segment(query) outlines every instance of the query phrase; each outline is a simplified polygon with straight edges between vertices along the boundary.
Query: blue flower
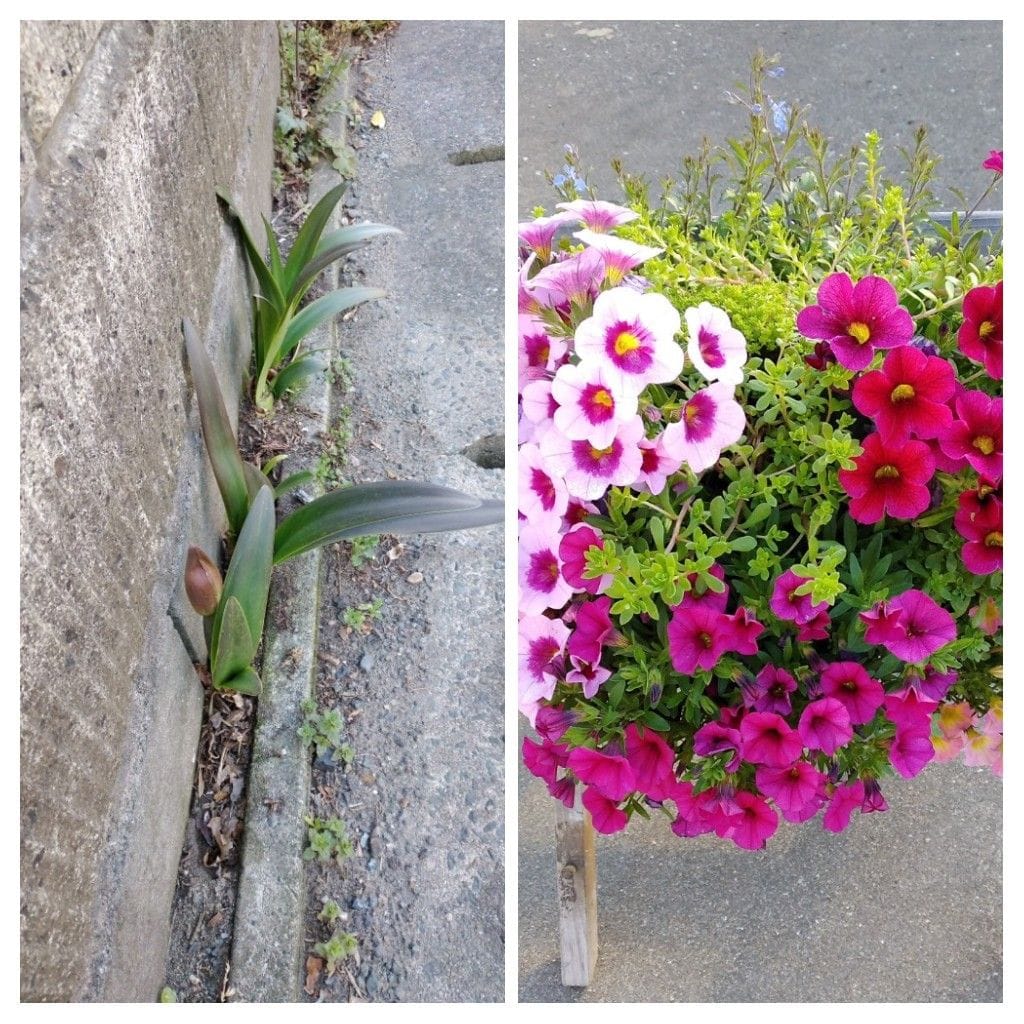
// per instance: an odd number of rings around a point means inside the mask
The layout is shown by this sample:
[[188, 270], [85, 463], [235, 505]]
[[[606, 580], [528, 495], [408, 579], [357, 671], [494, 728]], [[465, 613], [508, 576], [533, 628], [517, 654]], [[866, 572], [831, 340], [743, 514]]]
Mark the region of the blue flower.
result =
[[785, 73], [785, 69], [781, 66], [768, 69], [766, 72], [767, 76], [774, 78], [779, 78], [783, 77]]
[[774, 101], [770, 101], [773, 125], [776, 131], [781, 134], [785, 134], [788, 131], [791, 112], [789, 104], [785, 101]]

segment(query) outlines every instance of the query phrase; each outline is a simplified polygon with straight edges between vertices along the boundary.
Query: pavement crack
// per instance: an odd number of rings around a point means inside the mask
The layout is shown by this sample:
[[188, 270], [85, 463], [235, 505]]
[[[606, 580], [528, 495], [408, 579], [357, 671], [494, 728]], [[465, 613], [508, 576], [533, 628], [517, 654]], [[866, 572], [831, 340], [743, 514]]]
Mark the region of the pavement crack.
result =
[[461, 454], [482, 468], [488, 470], [505, 468], [505, 442], [504, 433], [495, 433], [482, 436], [461, 450]]
[[460, 166], [483, 163], [505, 161], [504, 144], [499, 144], [470, 149], [464, 149], [448, 154], [448, 161], [456, 166]]

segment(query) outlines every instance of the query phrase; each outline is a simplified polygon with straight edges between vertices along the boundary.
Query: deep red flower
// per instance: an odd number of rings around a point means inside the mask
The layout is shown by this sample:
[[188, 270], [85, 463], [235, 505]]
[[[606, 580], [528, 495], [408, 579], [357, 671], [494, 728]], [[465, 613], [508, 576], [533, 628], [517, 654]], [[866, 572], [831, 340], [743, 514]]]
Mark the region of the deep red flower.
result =
[[881, 369], [866, 373], [857, 380], [853, 390], [853, 404], [860, 412], [873, 420], [880, 434], [888, 441], [904, 440], [909, 437], [932, 438], [943, 436], [953, 422], [952, 412], [947, 403], [955, 391], [954, 370], [947, 360], [925, 354], [913, 346], [903, 346], [888, 353]]
[[816, 616], [804, 623], [797, 625], [797, 641], [802, 642], [810, 642], [818, 640], [824, 640], [828, 638], [831, 620], [827, 610], [821, 610]]
[[987, 575], [1002, 569], [1003, 533], [1002, 503], [997, 498], [993, 497], [984, 502], [977, 511], [967, 517], [958, 513], [954, 520], [956, 528], [966, 542], [962, 548], [962, 557], [967, 570], [976, 575]]
[[805, 337], [828, 341], [838, 361], [847, 369], [860, 370], [870, 365], [875, 349], [891, 349], [907, 344], [914, 335], [914, 324], [909, 312], [898, 304], [898, 296], [892, 285], [883, 278], [875, 276], [864, 277], [855, 286], [847, 274], [831, 274], [821, 282], [817, 293], [818, 305], [806, 307], [797, 316], [797, 327]]
[[1003, 337], [1003, 319], [1002, 280], [994, 286], [981, 286], [970, 290], [966, 295], [963, 302], [964, 321], [958, 333], [958, 342], [961, 352], [970, 359], [984, 365], [989, 375], [995, 379], [1002, 379]]
[[927, 445], [919, 441], [889, 442], [876, 432], [863, 439], [863, 454], [854, 460], [856, 469], [839, 469], [839, 481], [851, 497], [850, 514], [858, 522], [868, 524], [876, 523], [886, 514], [898, 519], [914, 519], [927, 509], [931, 499], [927, 484], [935, 472], [934, 460]]
[[943, 452], [950, 458], [965, 458], [972, 468], [989, 479], [998, 482], [1002, 476], [1003, 451], [1002, 418], [1002, 399], [992, 397], [981, 391], [966, 391], [957, 397], [955, 404], [958, 418], [940, 442]]

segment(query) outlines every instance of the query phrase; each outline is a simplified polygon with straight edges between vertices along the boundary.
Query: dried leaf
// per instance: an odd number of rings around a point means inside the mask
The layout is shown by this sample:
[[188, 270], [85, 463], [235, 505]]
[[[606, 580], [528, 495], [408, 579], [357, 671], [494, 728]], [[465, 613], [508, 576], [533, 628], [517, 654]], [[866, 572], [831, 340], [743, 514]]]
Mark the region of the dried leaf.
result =
[[306, 977], [304, 989], [305, 993], [310, 996], [316, 995], [316, 989], [319, 979], [319, 977], [324, 965], [324, 961], [320, 958], [315, 956], [308, 956], [306, 962]]
[[384, 113], [378, 108], [371, 117], [370, 122], [371, 125], [376, 128], [381, 129], [385, 127], [386, 121]]

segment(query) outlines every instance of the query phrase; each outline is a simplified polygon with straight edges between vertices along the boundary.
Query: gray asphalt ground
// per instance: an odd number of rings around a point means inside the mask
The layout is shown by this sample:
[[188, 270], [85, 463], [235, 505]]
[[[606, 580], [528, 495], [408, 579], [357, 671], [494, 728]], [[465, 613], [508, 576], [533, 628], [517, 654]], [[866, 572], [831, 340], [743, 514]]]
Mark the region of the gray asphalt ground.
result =
[[[921, 1001], [982, 1002], [1002, 999], [1002, 783], [986, 770], [932, 764], [918, 779], [887, 784], [888, 813], [856, 817], [850, 831], [835, 837], [816, 826], [782, 827], [764, 854], [750, 854], [712, 838], [678, 840], [663, 821], [633, 823], [625, 834], [598, 839], [600, 953], [595, 982], [588, 990], [562, 988], [559, 980], [552, 801], [541, 783], [520, 770], [519, 894], [520, 998], [524, 1001]], [[519, 210], [556, 202], [540, 171], [558, 167], [565, 142], [577, 145], [602, 198], [620, 198], [607, 160], [621, 155], [628, 169], [658, 180], [707, 135], [718, 141], [743, 127], [743, 110], [725, 103], [721, 94], [744, 74], [748, 55], [759, 45], [781, 54], [786, 76], [776, 83], [779, 97], [813, 104], [818, 122], [840, 143], [851, 143], [869, 128], [878, 128], [891, 151], [910, 140], [915, 124], [927, 122], [942, 160], [942, 183], [979, 193], [988, 179], [979, 164], [1001, 141], [1001, 36], [999, 23], [545, 23], [520, 23], [520, 133]], [[985, 206], [1000, 208], [998, 193]]]
[[[718, 143], [745, 130], [745, 109], [725, 102], [724, 93], [746, 79], [750, 55], [759, 47], [780, 55], [785, 76], [772, 82], [774, 97], [811, 105], [811, 119], [843, 149], [874, 128], [882, 134], [889, 168], [898, 166], [898, 147], [911, 144], [917, 124], [927, 124], [933, 148], [941, 155], [939, 206], [949, 210], [956, 202], [949, 187], [980, 195], [991, 176], [979, 166], [990, 150], [1002, 148], [1002, 39], [1000, 22], [647, 22], [521, 22], [519, 28], [520, 212], [539, 204], [551, 208], [556, 200], [542, 173], [559, 168], [565, 143], [577, 145], [601, 198], [622, 198], [608, 162], [620, 156], [629, 172], [646, 174], [653, 183], [676, 172], [683, 154], [696, 152], [704, 135]], [[985, 203], [987, 210], [1001, 207], [998, 191]]]

